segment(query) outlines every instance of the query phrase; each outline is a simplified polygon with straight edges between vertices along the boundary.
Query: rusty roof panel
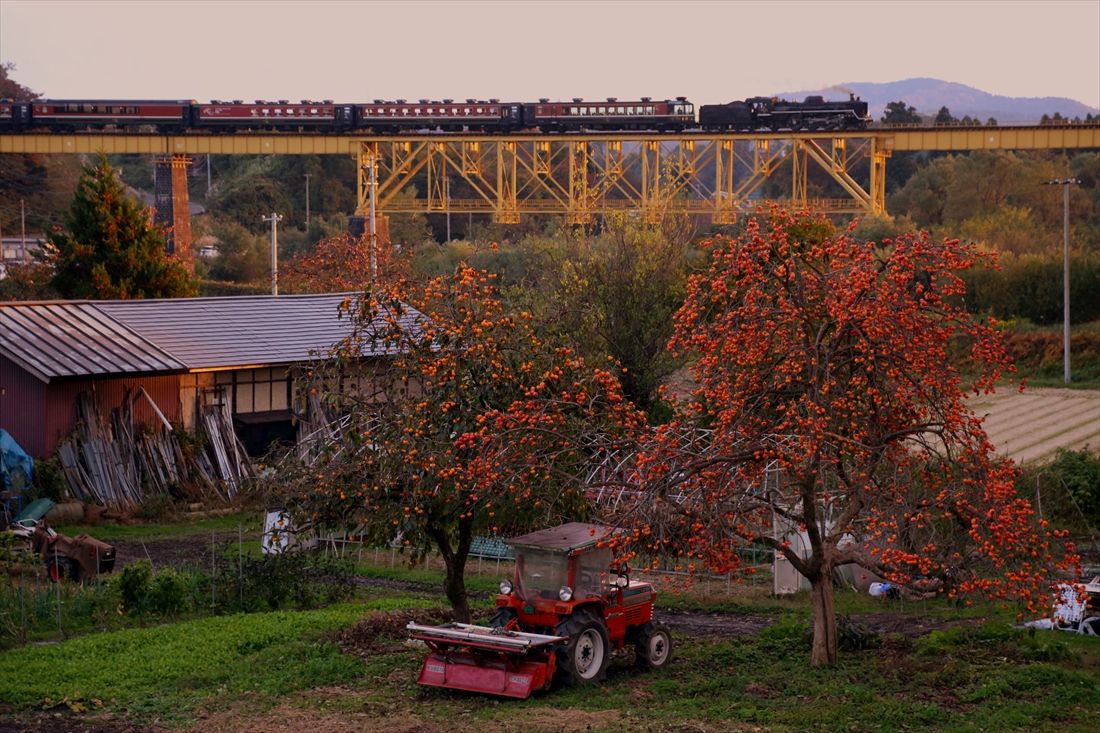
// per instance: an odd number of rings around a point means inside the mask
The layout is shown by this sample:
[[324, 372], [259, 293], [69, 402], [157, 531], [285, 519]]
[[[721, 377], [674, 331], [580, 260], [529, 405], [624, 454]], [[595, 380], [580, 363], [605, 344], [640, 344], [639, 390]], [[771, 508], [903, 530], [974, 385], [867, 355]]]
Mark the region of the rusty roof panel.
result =
[[44, 382], [69, 377], [182, 372], [187, 367], [172, 355], [106, 314], [95, 303], [74, 301], [70, 302], [29, 302], [0, 304], [0, 352]]
[[609, 539], [619, 531], [608, 526], [575, 522], [571, 522], [560, 526], [536, 531], [522, 536], [506, 540], [507, 544], [514, 547], [526, 547], [544, 549], [560, 553], [571, 553], [594, 545], [599, 542]]
[[[358, 297], [358, 293], [200, 298], [97, 302], [98, 308], [177, 357], [193, 370], [260, 365], [297, 363], [326, 356], [330, 349], [351, 333], [351, 322], [346, 313], [341, 317], [340, 304]], [[412, 324], [421, 314], [411, 310], [405, 319]], [[382, 355], [381, 350], [363, 356]]]

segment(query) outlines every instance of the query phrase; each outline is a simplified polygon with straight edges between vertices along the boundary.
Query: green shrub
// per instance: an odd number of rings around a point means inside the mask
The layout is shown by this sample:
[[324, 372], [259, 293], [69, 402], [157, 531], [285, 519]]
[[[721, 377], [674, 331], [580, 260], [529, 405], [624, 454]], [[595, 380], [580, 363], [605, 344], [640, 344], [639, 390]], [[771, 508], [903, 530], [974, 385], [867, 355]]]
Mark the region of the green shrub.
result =
[[188, 584], [184, 575], [174, 570], [168, 569], [157, 572], [153, 579], [152, 584], [149, 590], [149, 607], [155, 613], [167, 616], [177, 616], [189, 610]]
[[151, 575], [152, 571], [150, 563], [146, 561], [140, 561], [123, 567], [114, 579], [120, 598], [122, 608], [127, 614], [142, 616], [150, 607]]
[[295, 607], [305, 609], [328, 604], [350, 597], [353, 590], [350, 568], [344, 563], [321, 553], [298, 552], [242, 558], [222, 557], [215, 567], [213, 575], [207, 578], [206, 595], [211, 597], [215, 609], [220, 612], [248, 612]]
[[1100, 526], [1100, 451], [1074, 450], [1059, 449], [1053, 460], [1042, 464], [1025, 466], [1017, 476], [1016, 485], [1019, 495], [1034, 500], [1038, 492], [1044, 516], [1059, 526], [1079, 530]]
[[[1038, 324], [1050, 324], [1061, 323], [1063, 319], [1063, 261], [1060, 253], [1006, 256], [1001, 259], [1000, 269], [981, 267], [961, 273], [967, 287], [966, 294], [967, 307], [971, 312], [990, 313], [1000, 319], [1023, 318]], [[1073, 322], [1085, 322], [1100, 319], [1100, 254], [1079, 252], [1070, 254], [1070, 292]]]

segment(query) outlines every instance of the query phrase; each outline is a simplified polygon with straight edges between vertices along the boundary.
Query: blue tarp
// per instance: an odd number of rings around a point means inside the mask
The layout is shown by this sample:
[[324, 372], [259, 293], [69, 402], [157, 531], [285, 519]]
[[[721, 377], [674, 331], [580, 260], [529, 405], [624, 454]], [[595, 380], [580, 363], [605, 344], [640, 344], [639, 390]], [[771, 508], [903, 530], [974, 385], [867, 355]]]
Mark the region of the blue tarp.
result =
[[31, 458], [18, 444], [6, 430], [0, 428], [0, 491], [23, 490], [31, 485], [33, 476], [33, 462]]

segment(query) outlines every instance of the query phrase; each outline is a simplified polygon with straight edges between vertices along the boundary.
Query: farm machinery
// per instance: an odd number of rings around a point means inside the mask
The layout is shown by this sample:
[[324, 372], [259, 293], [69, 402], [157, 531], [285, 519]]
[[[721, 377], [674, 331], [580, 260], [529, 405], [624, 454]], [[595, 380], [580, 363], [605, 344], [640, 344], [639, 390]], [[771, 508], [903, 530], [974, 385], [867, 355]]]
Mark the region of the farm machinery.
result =
[[84, 534], [71, 537], [57, 532], [48, 526], [45, 516], [54, 503], [46, 499], [41, 499], [27, 507], [11, 525], [10, 529], [16, 536], [29, 540], [33, 553], [39, 556], [44, 563], [50, 580], [57, 582], [67, 579], [82, 581], [103, 573], [110, 573], [115, 566], [116, 551], [114, 546]]
[[430, 649], [418, 679], [424, 685], [523, 699], [554, 684], [592, 684], [603, 680], [612, 650], [634, 645], [636, 665], [643, 670], [664, 667], [671, 659], [672, 641], [667, 627], [652, 618], [656, 594], [651, 584], [631, 580], [625, 567], [612, 568], [611, 528], [591, 524], [571, 523], [508, 540], [517, 557], [514, 578], [501, 581], [496, 613], [487, 627], [456, 623], [431, 626], [410, 623], [407, 627], [411, 638], [423, 641]]

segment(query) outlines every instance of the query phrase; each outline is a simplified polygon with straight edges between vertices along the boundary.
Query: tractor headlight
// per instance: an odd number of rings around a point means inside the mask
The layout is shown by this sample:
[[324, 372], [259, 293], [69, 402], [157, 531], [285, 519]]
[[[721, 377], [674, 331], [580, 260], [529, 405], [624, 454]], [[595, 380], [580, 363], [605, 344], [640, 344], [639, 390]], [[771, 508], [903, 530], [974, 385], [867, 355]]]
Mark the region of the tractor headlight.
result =
[[499, 587], [501, 594], [508, 595], [512, 593], [513, 589], [513, 585], [511, 581], [507, 579], [501, 581]]
[[567, 585], [563, 585], [559, 591], [559, 597], [561, 601], [566, 602], [570, 601], [573, 596], [573, 589]]

